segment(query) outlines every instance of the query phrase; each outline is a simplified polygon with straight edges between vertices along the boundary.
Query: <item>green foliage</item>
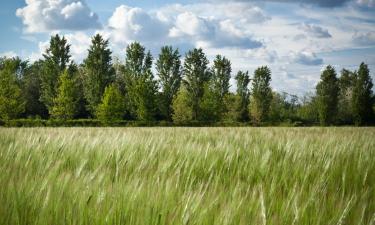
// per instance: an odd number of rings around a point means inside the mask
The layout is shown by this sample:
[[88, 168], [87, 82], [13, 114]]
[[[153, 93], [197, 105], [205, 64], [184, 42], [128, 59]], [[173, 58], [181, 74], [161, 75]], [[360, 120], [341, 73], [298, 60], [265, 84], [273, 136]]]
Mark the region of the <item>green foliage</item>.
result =
[[51, 37], [49, 46], [43, 56], [44, 57], [43, 68], [41, 72], [41, 101], [46, 105], [51, 115], [51, 111], [57, 94], [58, 83], [60, 74], [64, 72], [70, 62], [70, 46], [64, 36], [61, 38], [57, 33], [56, 35]]
[[[98, 34], [92, 38], [87, 57], [79, 67], [70, 58], [70, 46], [64, 36], [55, 35], [51, 37], [49, 46], [44, 55], [44, 59], [31, 64], [19, 59], [10, 60], [0, 57], [0, 65], [3, 75], [2, 102], [0, 106], [5, 118], [48, 118], [49, 114], [53, 117], [53, 124], [63, 124], [73, 118], [95, 118], [106, 87], [113, 84], [123, 98], [123, 108], [121, 118], [127, 120], [134, 120], [134, 124], [157, 124], [159, 120], [166, 124], [172, 124], [171, 119], [181, 125], [204, 126], [209, 125], [248, 124], [251, 117], [254, 125], [315, 125], [319, 120], [322, 125], [345, 124], [369, 125], [375, 122], [374, 112], [375, 98], [372, 89], [373, 85], [367, 65], [362, 63], [357, 73], [344, 69], [338, 80], [333, 66], [328, 66], [321, 76], [321, 80], [316, 88], [316, 95], [305, 96], [301, 99], [294, 95], [283, 93], [273, 93], [270, 86], [271, 72], [267, 66], [259, 67], [255, 72], [250, 96], [249, 84], [251, 80], [248, 73], [239, 71], [235, 77], [237, 84], [236, 93], [229, 93], [231, 73], [231, 61], [218, 54], [213, 61], [213, 65], [209, 68], [209, 61], [201, 48], [192, 49], [187, 53], [182, 67], [179, 51], [170, 46], [162, 47], [155, 66], [159, 80], [155, 80], [152, 70], [153, 57], [140, 43], [134, 42], [127, 46], [125, 64], [116, 58], [112, 59], [108, 41]], [[65, 71], [69, 74], [68, 79], [60, 79], [60, 75]], [[115, 122], [105, 122], [106, 126]], [[4, 70], [5, 61], [8, 69]]]
[[156, 66], [157, 74], [159, 78], [159, 82], [162, 89], [160, 105], [161, 110], [163, 117], [168, 120], [172, 120], [172, 102], [174, 97], [177, 93], [180, 87], [182, 76], [182, 68], [181, 64], [180, 55], [178, 49], [174, 50], [171, 46], [165, 46], [161, 48], [161, 52], [157, 61]]
[[41, 117], [45, 118], [48, 117], [48, 111], [45, 105], [40, 101], [41, 97], [41, 73], [43, 66], [43, 62], [40, 60], [35, 62], [26, 68], [24, 75], [22, 78], [22, 93], [25, 100], [25, 114], [29, 117]]
[[250, 113], [253, 120], [256, 124], [259, 124], [267, 119], [269, 112], [272, 99], [272, 90], [270, 86], [271, 77], [271, 73], [270, 69], [266, 66], [261, 67], [256, 69], [254, 73], [254, 77], [252, 81], [252, 90], [250, 104]]
[[248, 121], [249, 117], [249, 113], [248, 109], [250, 93], [248, 86], [250, 82], [250, 78], [248, 72], [238, 71], [238, 72], [235, 78], [237, 83], [237, 90], [236, 92], [240, 99], [240, 104], [238, 104], [237, 109], [239, 113], [239, 115], [238, 120], [242, 122]]
[[99, 33], [92, 38], [91, 45], [88, 51], [88, 55], [83, 64], [83, 79], [84, 95], [87, 102], [88, 103], [87, 108], [93, 116], [95, 113], [95, 111], [102, 98], [102, 96], [107, 85], [108, 85], [114, 81], [114, 74], [115, 72], [112, 63], [111, 52], [108, 46], [108, 40], [104, 40]]
[[[244, 122], [247, 120], [243, 120], [243, 118], [241, 112], [241, 106], [242, 102], [241, 97], [237, 94], [232, 93], [228, 93], [228, 94], [224, 96], [224, 104], [226, 108], [226, 111], [223, 113], [222, 118], [221, 120], [225, 122], [231, 123], [240, 122]], [[246, 112], [247, 112], [247, 105], [246, 107]], [[245, 115], [247, 116], [248, 115], [247, 113]]]
[[223, 110], [224, 106], [223, 99], [218, 94], [217, 90], [213, 81], [209, 82], [204, 83], [204, 93], [200, 102], [199, 106], [201, 110], [201, 114], [199, 120], [202, 121], [206, 121], [215, 122], [220, 120], [222, 115], [225, 111]]
[[153, 76], [151, 69], [152, 65], [152, 57], [150, 53], [151, 52], [145, 53], [145, 48], [137, 42], [134, 42], [129, 45], [126, 50], [126, 57], [124, 71], [125, 88], [128, 96], [129, 101], [130, 113], [139, 120], [148, 121], [154, 120], [154, 118], [156, 111], [156, 93], [158, 88]]
[[74, 118], [77, 112], [77, 91], [74, 80], [72, 78], [68, 70], [65, 70], [59, 78], [59, 84], [56, 98], [54, 99], [54, 103], [52, 108], [51, 113], [52, 118], [66, 120]]
[[279, 123], [284, 121], [289, 122], [293, 121], [291, 120], [296, 120], [297, 118], [296, 113], [297, 115], [298, 101], [298, 97], [294, 95], [289, 95], [288, 93], [284, 92], [281, 94], [274, 92], [273, 91], [273, 95], [270, 107], [269, 117], [269, 121], [275, 123]]
[[330, 125], [335, 123], [337, 115], [338, 109], [338, 100], [339, 88], [337, 76], [335, 70], [332, 66], [328, 65], [321, 75], [321, 81], [317, 84], [316, 88], [317, 92], [317, 99], [319, 116], [319, 120], [321, 125]]
[[[210, 101], [212, 105], [210, 111], [214, 114], [212, 120], [221, 120], [223, 115], [228, 109], [224, 103], [225, 96], [229, 93], [229, 89], [230, 85], [229, 82], [231, 75], [231, 62], [227, 58], [220, 56], [222, 55], [217, 55], [214, 61], [214, 64], [212, 68], [212, 82], [211, 80], [212, 86], [210, 92], [204, 95], [208, 96], [211, 95], [210, 98], [212, 98]], [[208, 100], [203, 100], [206, 101]]]
[[341, 75], [338, 81], [339, 86], [338, 105], [338, 118], [340, 122], [344, 124], [348, 124], [352, 123], [353, 119], [352, 100], [353, 91], [355, 78], [355, 73], [345, 69], [341, 70]]
[[25, 109], [25, 102], [22, 95], [19, 80], [17, 76], [19, 71], [22, 66], [21, 60], [12, 58], [13, 59], [2, 58], [0, 62], [0, 118], [5, 120], [17, 118]]
[[195, 48], [187, 53], [185, 57], [184, 66], [184, 76], [183, 83], [185, 84], [189, 99], [192, 109], [192, 120], [199, 120], [202, 116], [201, 114], [200, 103], [204, 94], [204, 84], [210, 80], [211, 75], [207, 67], [209, 62], [205, 54], [201, 48], [197, 49]]
[[103, 95], [101, 104], [97, 107], [97, 111], [96, 114], [98, 119], [102, 121], [108, 122], [113, 121], [122, 120], [125, 113], [125, 102], [124, 98], [117, 87], [113, 84], [112, 84], [108, 86], [107, 86]]
[[176, 123], [176, 124], [189, 122], [193, 120], [193, 110], [191, 106], [191, 100], [188, 92], [185, 86], [183, 85], [182, 85], [177, 93], [177, 94], [173, 100], [172, 106], [173, 110], [172, 118], [174, 123]]
[[369, 74], [369, 70], [367, 64], [361, 63], [358, 71], [355, 75], [354, 81], [354, 85], [352, 97], [353, 116], [356, 124], [359, 125], [369, 124], [373, 118], [374, 113], [372, 108], [374, 102], [372, 90], [373, 85], [372, 80]]

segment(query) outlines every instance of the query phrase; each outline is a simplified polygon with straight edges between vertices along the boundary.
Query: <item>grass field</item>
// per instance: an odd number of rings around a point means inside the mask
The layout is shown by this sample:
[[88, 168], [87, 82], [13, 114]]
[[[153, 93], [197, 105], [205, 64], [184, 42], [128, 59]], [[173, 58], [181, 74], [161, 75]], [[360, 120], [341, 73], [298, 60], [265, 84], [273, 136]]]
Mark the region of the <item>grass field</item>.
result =
[[0, 128], [0, 224], [8, 225], [25, 224], [89, 224], [275, 224], [375, 224], [375, 128]]

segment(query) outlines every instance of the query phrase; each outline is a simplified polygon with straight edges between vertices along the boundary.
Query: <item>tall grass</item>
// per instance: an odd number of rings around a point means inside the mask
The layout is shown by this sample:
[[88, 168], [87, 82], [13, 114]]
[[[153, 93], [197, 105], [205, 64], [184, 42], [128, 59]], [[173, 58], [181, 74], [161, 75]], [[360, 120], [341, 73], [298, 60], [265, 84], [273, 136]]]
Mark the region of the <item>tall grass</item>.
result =
[[0, 128], [0, 225], [27, 224], [133, 224], [328, 224], [375, 224], [375, 128]]

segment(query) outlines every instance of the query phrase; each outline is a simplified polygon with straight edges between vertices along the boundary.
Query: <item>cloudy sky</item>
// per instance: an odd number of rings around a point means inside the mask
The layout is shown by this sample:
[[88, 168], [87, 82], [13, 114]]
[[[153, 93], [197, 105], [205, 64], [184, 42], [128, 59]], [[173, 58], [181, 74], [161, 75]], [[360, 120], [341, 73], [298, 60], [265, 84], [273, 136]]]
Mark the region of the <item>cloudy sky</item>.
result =
[[375, 62], [375, 0], [205, 0], [77, 0], [2, 0], [0, 4], [0, 28], [0, 55], [12, 56], [16, 55], [31, 61], [37, 60], [48, 45], [49, 35], [57, 33], [64, 34], [70, 42], [74, 60], [80, 62], [86, 56], [91, 36], [98, 32], [109, 39], [115, 56], [123, 61], [125, 55], [124, 50], [127, 44], [133, 41], [139, 41], [156, 56], [161, 46], [168, 44], [179, 48], [182, 55], [188, 50], [195, 47], [203, 47], [211, 61], [216, 54], [222, 54], [231, 60], [234, 73], [240, 70], [248, 70], [251, 74], [257, 66], [268, 65], [272, 68], [272, 87], [276, 90], [302, 95], [313, 90], [319, 78], [321, 69], [331, 63], [339, 72], [343, 67], [354, 70], [363, 61], [368, 64], [374, 80]]

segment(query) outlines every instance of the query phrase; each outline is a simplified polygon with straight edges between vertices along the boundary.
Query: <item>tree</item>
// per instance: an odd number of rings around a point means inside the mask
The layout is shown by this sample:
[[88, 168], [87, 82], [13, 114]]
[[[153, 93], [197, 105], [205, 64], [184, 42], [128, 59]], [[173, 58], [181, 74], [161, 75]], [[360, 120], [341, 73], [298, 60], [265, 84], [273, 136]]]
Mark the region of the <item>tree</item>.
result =
[[238, 105], [237, 106], [237, 111], [239, 112], [238, 119], [239, 121], [244, 122], [248, 120], [249, 118], [248, 108], [249, 102], [249, 98], [250, 94], [248, 86], [250, 81], [250, 79], [247, 70], [246, 72], [238, 71], [238, 72], [235, 78], [237, 83], [237, 90], [236, 92], [240, 99], [240, 101]]
[[297, 118], [298, 98], [296, 95], [291, 95], [285, 92], [280, 93], [274, 92], [273, 91], [273, 95], [270, 107], [269, 116], [269, 120], [273, 122], [291, 122]]
[[255, 123], [258, 124], [266, 120], [268, 116], [271, 103], [272, 99], [272, 90], [270, 86], [271, 77], [271, 73], [270, 69], [266, 66], [262, 66], [254, 71], [254, 77], [252, 83], [252, 91], [251, 98], [250, 113]]
[[201, 100], [199, 105], [201, 112], [200, 120], [204, 121], [215, 122], [220, 120], [223, 112], [224, 112], [223, 108], [224, 108], [223, 98], [221, 98], [218, 94], [216, 87], [215, 89], [215, 84], [212, 80], [211, 82], [206, 82], [204, 85], [204, 93]]
[[54, 100], [56, 96], [58, 84], [59, 77], [62, 73], [67, 67], [70, 62], [70, 45], [67, 44], [67, 40], [63, 36], [62, 38], [57, 34], [51, 37], [50, 42], [50, 46], [43, 55], [44, 59], [41, 80], [41, 101], [45, 104], [49, 111], [53, 110], [52, 109]]
[[199, 120], [201, 116], [200, 103], [204, 93], [204, 86], [205, 82], [209, 81], [210, 77], [210, 74], [208, 70], [207, 66], [209, 62], [206, 56], [201, 48], [197, 49], [190, 50], [186, 55], [184, 65], [184, 79], [183, 81], [186, 87], [187, 91], [190, 101], [193, 112], [192, 117], [193, 120]]
[[139, 120], [148, 121], [154, 120], [156, 105], [156, 93], [158, 88], [153, 76], [151, 69], [152, 65], [152, 57], [150, 51], [145, 55], [145, 48], [137, 42], [134, 42], [129, 45], [126, 50], [126, 56], [124, 72], [124, 78], [126, 87], [126, 91], [128, 96], [130, 109], [129, 108], [130, 113], [134, 116]]
[[107, 122], [119, 120], [123, 119], [123, 117], [125, 113], [125, 103], [124, 98], [116, 85], [112, 84], [105, 88], [105, 91], [100, 104], [98, 105], [96, 114], [99, 120]]
[[339, 88], [338, 103], [338, 117], [341, 123], [349, 124], [353, 121], [352, 102], [353, 89], [354, 85], [355, 75], [356, 74], [351, 71], [344, 69], [341, 71], [341, 75], [338, 81]]
[[17, 72], [20, 68], [21, 62], [18, 58], [12, 59], [3, 58], [0, 62], [0, 118], [5, 120], [17, 118], [25, 109], [25, 103], [22, 95], [18, 77], [17, 76]]
[[319, 114], [319, 120], [321, 125], [329, 125], [335, 123], [338, 110], [338, 97], [339, 89], [337, 76], [335, 70], [332, 66], [328, 65], [321, 75], [321, 81], [317, 84], [316, 88], [317, 92], [318, 110]]
[[223, 113], [227, 111], [226, 105], [224, 103], [224, 97], [229, 93], [229, 89], [230, 85], [229, 82], [231, 75], [231, 62], [227, 59], [226, 58], [221, 56], [222, 55], [217, 55], [214, 61], [214, 64], [212, 68], [213, 92], [214, 101], [213, 102], [217, 105], [213, 105], [214, 109], [219, 111], [215, 112], [216, 116], [217, 114], [217, 119], [220, 119]]
[[362, 125], [370, 123], [373, 116], [373, 109], [372, 107], [374, 102], [372, 90], [373, 85], [372, 80], [369, 74], [369, 70], [367, 65], [362, 62], [357, 73], [355, 75], [353, 92], [352, 97], [352, 103], [354, 119], [356, 125]]
[[[223, 113], [222, 118], [223, 121], [232, 122], [244, 121], [242, 117], [241, 119], [241, 111], [240, 111], [242, 103], [241, 98], [238, 94], [230, 93], [228, 93], [228, 94], [224, 96], [224, 103], [225, 107], [227, 110]], [[247, 112], [247, 104], [245, 110]], [[248, 113], [246, 113], [245, 114], [247, 118]]]
[[54, 100], [54, 103], [51, 111], [51, 115], [53, 118], [66, 120], [69, 119], [73, 119], [75, 115], [77, 112], [77, 100], [76, 96], [77, 92], [76, 91], [75, 84], [68, 70], [65, 70], [59, 78], [59, 84], [58, 88], [57, 95]]
[[160, 98], [161, 100], [161, 107], [160, 105], [162, 115], [168, 120], [172, 120], [172, 102], [174, 97], [179, 89], [182, 77], [182, 70], [180, 57], [178, 49], [174, 50], [171, 46], [165, 46], [161, 48], [161, 52], [158, 59], [156, 63], [156, 69], [158, 73], [159, 81], [162, 91]]
[[319, 115], [318, 108], [317, 97], [312, 93], [306, 93], [302, 98], [302, 102], [300, 107], [297, 110], [297, 116], [302, 120], [306, 123], [315, 124], [319, 122]]
[[181, 85], [179, 90], [173, 100], [172, 104], [173, 112], [172, 116], [173, 122], [177, 124], [182, 123], [191, 122], [193, 118], [193, 110], [191, 106], [190, 99], [188, 92], [185, 86]]
[[25, 115], [33, 117], [40, 117], [44, 118], [48, 117], [48, 111], [45, 105], [40, 101], [41, 95], [41, 73], [43, 66], [43, 62], [40, 60], [35, 62], [26, 68], [24, 75], [22, 78], [21, 86], [23, 97], [25, 101]]
[[112, 65], [112, 60], [111, 55], [112, 53], [108, 47], [108, 40], [104, 40], [100, 34], [96, 34], [91, 41], [91, 45], [88, 51], [88, 55], [83, 63], [84, 79], [83, 78], [84, 85], [84, 95], [87, 102], [88, 103], [87, 108], [93, 116], [95, 113], [95, 111], [102, 98], [102, 96], [106, 87], [107, 86], [114, 81], [114, 77], [115, 73], [114, 69]]

